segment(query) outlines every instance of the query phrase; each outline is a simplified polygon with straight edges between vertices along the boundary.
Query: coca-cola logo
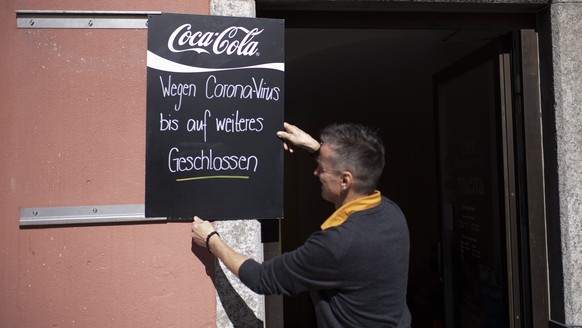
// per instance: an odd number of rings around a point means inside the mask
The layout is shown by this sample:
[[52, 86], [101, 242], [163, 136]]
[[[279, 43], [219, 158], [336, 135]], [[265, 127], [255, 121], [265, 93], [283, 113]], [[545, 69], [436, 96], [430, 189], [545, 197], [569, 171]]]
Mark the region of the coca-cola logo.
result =
[[252, 56], [258, 53], [258, 41], [253, 40], [256, 36], [262, 33], [264, 29], [254, 28], [250, 30], [244, 27], [236, 26], [231, 26], [220, 32], [204, 32], [200, 31], [192, 32], [192, 28], [191, 24], [183, 24], [174, 30], [168, 40], [168, 49], [173, 52], [177, 53], [181, 52], [192, 51], [199, 53], [208, 53], [221, 54], [245, 56]]

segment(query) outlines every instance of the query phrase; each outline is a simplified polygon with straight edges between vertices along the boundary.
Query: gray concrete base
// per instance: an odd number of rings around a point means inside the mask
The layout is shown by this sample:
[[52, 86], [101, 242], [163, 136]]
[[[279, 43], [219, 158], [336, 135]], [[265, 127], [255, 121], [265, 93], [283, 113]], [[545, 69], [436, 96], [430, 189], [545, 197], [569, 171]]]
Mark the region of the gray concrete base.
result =
[[[217, 327], [265, 327], [265, 297], [254, 293], [241, 283], [239, 279], [224, 267], [222, 263], [216, 263], [216, 279], [215, 283], [217, 291]], [[261, 242], [261, 224], [255, 220], [227, 221], [215, 222], [215, 226], [225, 241], [238, 252], [253, 258], [260, 262], [264, 261], [263, 246]], [[256, 17], [255, 0], [210, 0], [210, 15], [221, 16]]]
[[[219, 261], [216, 259], [215, 284], [216, 288], [217, 320], [217, 327], [221, 328], [232, 327], [264, 327], [265, 317], [265, 300], [264, 296], [256, 294], [249, 289]], [[236, 251], [240, 253], [248, 256], [260, 262], [264, 259], [261, 241], [261, 228], [260, 223], [256, 220], [236, 220], [234, 221], [218, 221], [214, 223], [215, 228], [220, 234], [221, 238]]]
[[227, 16], [250, 17], [256, 17], [256, 9], [254, 0], [210, 0], [210, 15]]
[[582, 229], [582, 91], [582, 1], [569, 1], [567, 2], [553, 2], [551, 9], [552, 39], [553, 51], [554, 89], [560, 198], [560, 220], [562, 240], [562, 255], [563, 267], [565, 324], [569, 326], [582, 326], [582, 240], [579, 235]]

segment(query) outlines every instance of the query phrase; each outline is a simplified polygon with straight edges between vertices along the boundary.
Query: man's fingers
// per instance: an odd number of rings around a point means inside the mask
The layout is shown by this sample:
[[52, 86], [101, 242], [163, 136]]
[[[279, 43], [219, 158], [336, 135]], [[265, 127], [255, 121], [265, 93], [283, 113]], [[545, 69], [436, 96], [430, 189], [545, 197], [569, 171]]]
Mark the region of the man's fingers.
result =
[[293, 153], [294, 150], [293, 149], [290, 145], [289, 143], [285, 142], [283, 144], [285, 150], [290, 151], [288, 152]]

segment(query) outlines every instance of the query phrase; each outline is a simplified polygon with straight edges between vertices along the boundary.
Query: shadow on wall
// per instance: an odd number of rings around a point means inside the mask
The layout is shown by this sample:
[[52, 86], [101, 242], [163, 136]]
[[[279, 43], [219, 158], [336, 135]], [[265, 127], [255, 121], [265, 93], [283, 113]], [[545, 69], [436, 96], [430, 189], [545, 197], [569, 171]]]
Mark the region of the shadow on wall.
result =
[[209, 252], [192, 242], [191, 252], [206, 266], [206, 274], [211, 278], [216, 290], [220, 302], [232, 326], [236, 328], [264, 328], [264, 322], [256, 316], [254, 312], [231, 284], [222, 267], [218, 262], [219, 260]]
[[265, 327], [263, 321], [256, 317], [255, 313], [248, 306], [242, 298], [232, 286], [229, 281], [220, 265], [216, 265], [215, 276], [215, 284], [217, 291], [218, 297], [230, 321], [235, 328], [250, 328], [254, 327], [261, 328]]

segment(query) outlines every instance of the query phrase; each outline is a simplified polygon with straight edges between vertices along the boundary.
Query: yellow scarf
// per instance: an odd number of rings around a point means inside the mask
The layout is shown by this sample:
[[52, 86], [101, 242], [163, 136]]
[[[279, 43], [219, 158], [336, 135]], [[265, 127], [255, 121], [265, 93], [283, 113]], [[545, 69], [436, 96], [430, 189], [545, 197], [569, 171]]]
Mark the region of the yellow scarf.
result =
[[372, 195], [360, 198], [347, 203], [343, 205], [338, 209], [321, 225], [321, 229], [324, 230], [328, 228], [340, 225], [347, 220], [348, 216], [355, 212], [360, 211], [374, 207], [380, 204], [381, 200], [381, 194], [377, 189]]

